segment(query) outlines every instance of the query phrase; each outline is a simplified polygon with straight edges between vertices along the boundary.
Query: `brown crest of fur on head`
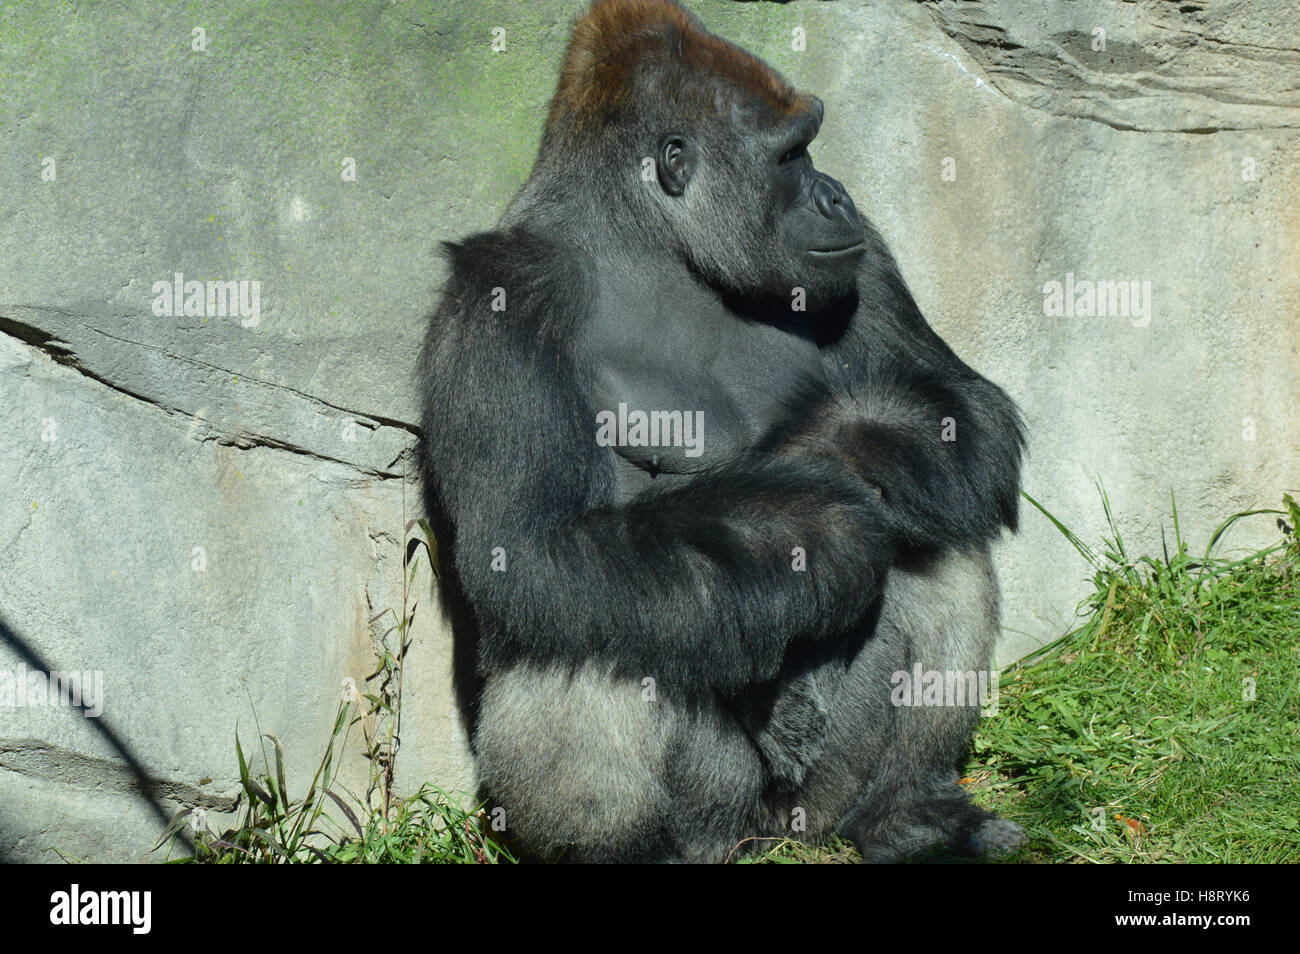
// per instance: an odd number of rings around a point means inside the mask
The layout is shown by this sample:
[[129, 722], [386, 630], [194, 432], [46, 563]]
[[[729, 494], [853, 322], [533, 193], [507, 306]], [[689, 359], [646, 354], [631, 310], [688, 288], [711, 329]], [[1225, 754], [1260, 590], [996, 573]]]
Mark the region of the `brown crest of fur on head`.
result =
[[548, 128], [563, 122], [580, 129], [602, 126], [614, 112], [633, 98], [638, 70], [649, 61], [675, 62], [693, 75], [710, 74], [754, 95], [778, 113], [787, 114], [806, 108], [810, 98], [797, 93], [779, 75], [754, 55], [709, 33], [694, 15], [672, 0], [596, 0], [577, 22], [561, 68], [560, 78], [547, 121]]

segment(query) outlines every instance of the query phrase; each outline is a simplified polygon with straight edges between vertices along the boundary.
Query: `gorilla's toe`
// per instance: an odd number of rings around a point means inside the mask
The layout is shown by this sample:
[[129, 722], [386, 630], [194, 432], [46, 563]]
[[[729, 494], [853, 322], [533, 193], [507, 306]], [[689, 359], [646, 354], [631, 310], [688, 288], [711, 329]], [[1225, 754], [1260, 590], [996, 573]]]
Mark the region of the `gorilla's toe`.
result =
[[1010, 820], [995, 817], [985, 820], [967, 836], [961, 846], [963, 852], [974, 856], [1006, 853], [1018, 848], [1025, 843], [1026, 837], [1021, 827]]

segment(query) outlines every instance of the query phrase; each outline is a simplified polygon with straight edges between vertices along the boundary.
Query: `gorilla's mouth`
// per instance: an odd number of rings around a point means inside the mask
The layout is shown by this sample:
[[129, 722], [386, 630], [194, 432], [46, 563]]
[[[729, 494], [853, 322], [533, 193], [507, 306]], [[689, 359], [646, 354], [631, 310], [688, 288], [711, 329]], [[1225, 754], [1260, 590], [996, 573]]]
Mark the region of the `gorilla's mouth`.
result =
[[820, 259], [834, 259], [859, 254], [865, 250], [865, 240], [858, 240], [846, 246], [826, 249], [809, 249], [807, 254]]

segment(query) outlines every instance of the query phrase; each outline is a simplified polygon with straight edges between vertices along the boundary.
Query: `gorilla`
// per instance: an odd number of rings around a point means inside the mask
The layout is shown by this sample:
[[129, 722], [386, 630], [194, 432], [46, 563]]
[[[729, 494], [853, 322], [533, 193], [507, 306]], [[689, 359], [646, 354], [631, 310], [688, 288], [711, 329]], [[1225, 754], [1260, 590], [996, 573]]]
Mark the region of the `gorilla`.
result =
[[870, 861], [894, 861], [938, 845], [973, 854], [1010, 850], [1024, 839], [1018, 827], [971, 803], [957, 780], [981, 708], [973, 694], [900, 706], [899, 682], [916, 674], [986, 672], [998, 628], [998, 592], [988, 548], [1016, 520], [1023, 427], [1008, 395], [963, 363], [924, 321], [885, 245], [838, 181], [816, 169], [808, 152], [823, 119], [822, 101], [797, 91], [759, 58], [711, 34], [674, 0], [597, 0], [575, 24], [532, 172], [494, 229], [446, 246], [450, 270], [419, 361], [426, 501], [442, 550], [444, 596], [453, 612], [463, 703], [485, 797], [504, 810], [506, 835], [525, 858], [573, 861], [722, 861], [745, 839], [783, 836], [813, 841], [842, 834]]

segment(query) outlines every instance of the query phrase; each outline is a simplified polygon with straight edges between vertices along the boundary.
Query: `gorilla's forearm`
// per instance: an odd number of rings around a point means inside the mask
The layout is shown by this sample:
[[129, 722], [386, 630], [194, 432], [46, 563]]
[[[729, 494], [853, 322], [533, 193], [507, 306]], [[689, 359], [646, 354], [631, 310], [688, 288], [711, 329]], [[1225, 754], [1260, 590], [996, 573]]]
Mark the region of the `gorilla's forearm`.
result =
[[[534, 522], [509, 531], [499, 517], [512, 511], [511, 501], [484, 500], [462, 518], [457, 533], [458, 575], [488, 634], [480, 646], [480, 663], [491, 672], [519, 660], [564, 662], [595, 657], [636, 678], [654, 677], [663, 691], [739, 690], [775, 676], [791, 637], [841, 633], [862, 618], [877, 595], [892, 556], [878, 499], [840, 468], [828, 462], [767, 459], [730, 467], [669, 492], [644, 495], [623, 506], [593, 508], [574, 519], [542, 526]], [[502, 546], [505, 570], [491, 568], [491, 547]]]
[[864, 238], [869, 248], [858, 272], [859, 306], [846, 337], [830, 349], [842, 371], [838, 394], [810, 395], [808, 406], [815, 409], [791, 430], [796, 441], [829, 448], [882, 492], [900, 546], [937, 549], [989, 542], [1005, 527], [1016, 530], [1024, 432], [1019, 410], [1007, 394], [963, 362], [923, 318], [893, 259], [874, 228], [867, 227]]
[[1015, 530], [1022, 440], [1016, 408], [1000, 389], [976, 375], [952, 385], [940, 380], [937, 374], [892, 363], [887, 356], [875, 356], [851, 395], [808, 394], [806, 407], [798, 419], [773, 432], [768, 445], [787, 455], [807, 455], [840, 461], [880, 493], [892, 541], [903, 548], [945, 549], [994, 539], [1004, 526]]
[[[997, 407], [977, 406], [949, 394], [941, 404], [931, 405], [932, 415], [924, 420], [864, 419], [846, 429], [844, 447], [868, 482], [880, 488], [890, 519], [890, 525], [901, 546], [940, 549], [990, 541], [998, 536], [1004, 526], [1014, 530], [1017, 522], [1020, 444], [1006, 440], [1008, 429], [990, 425]], [[911, 411], [923, 407], [918, 400]], [[945, 429], [953, 436], [945, 440]]]

